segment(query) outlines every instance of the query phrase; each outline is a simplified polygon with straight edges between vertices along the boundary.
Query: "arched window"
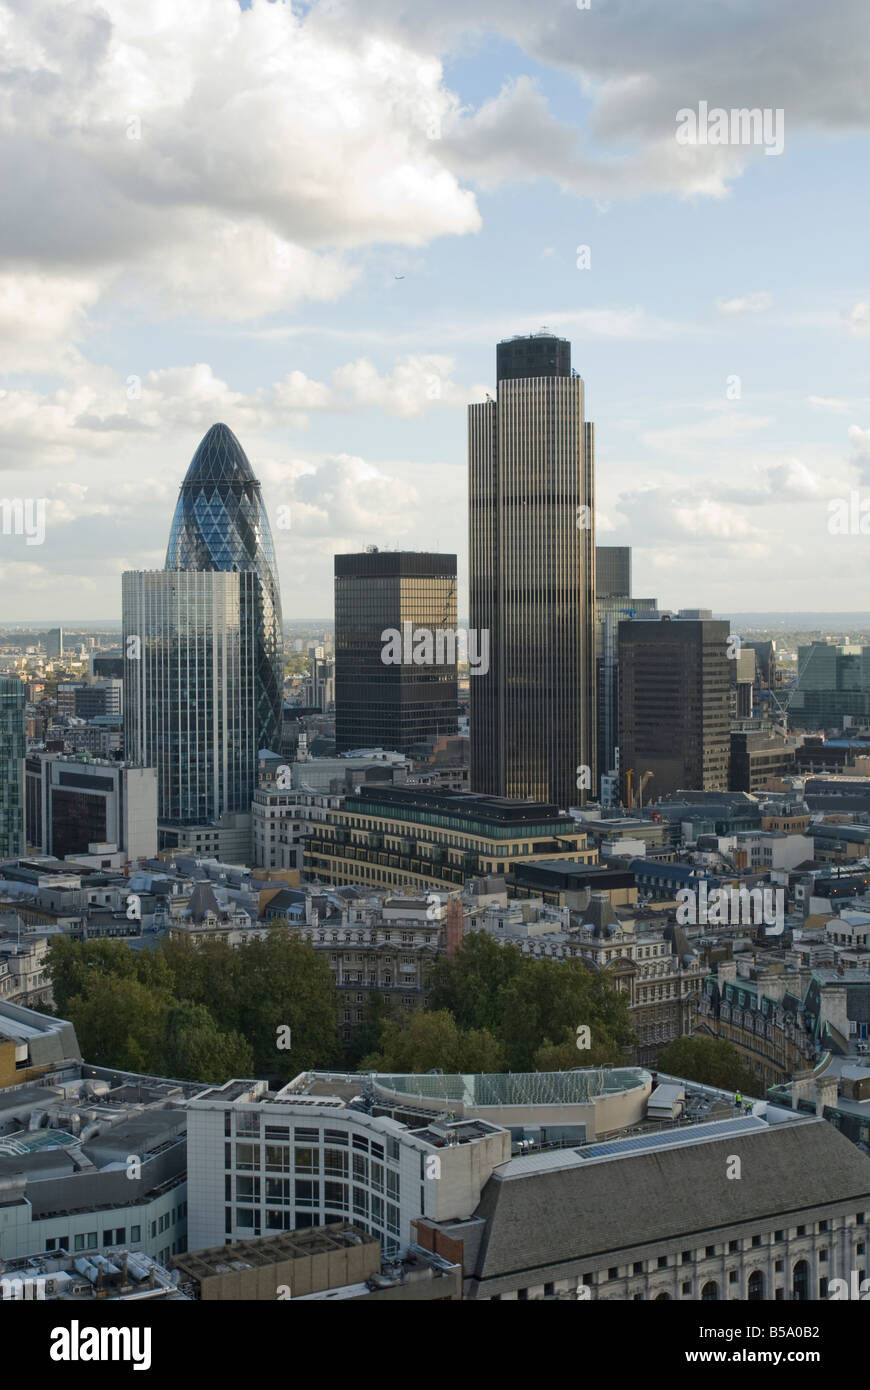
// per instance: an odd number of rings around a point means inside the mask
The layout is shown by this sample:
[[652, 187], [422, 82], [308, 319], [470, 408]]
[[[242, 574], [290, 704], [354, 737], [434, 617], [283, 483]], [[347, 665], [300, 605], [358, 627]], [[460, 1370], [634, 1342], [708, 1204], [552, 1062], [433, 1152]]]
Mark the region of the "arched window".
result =
[[719, 1297], [718, 1288], [718, 1284], [714, 1281], [708, 1281], [702, 1288], [701, 1297], [702, 1301], [717, 1301]]
[[801, 1260], [796, 1263], [793, 1272], [793, 1298], [797, 1301], [807, 1301], [809, 1296], [809, 1266], [807, 1260]]
[[764, 1277], [762, 1271], [754, 1271], [750, 1276], [748, 1282], [748, 1301], [762, 1301], [764, 1297]]
[[670, 1300], [671, 1296], [668, 1292], [662, 1292], [657, 1295], [655, 1301], [663, 1301]]

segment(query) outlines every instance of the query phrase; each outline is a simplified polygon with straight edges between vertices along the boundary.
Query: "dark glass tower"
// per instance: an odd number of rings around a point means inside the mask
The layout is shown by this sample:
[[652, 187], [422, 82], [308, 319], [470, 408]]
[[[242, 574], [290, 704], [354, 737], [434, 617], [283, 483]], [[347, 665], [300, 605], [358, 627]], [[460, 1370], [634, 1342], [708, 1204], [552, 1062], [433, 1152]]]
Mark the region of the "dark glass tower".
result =
[[[456, 554], [373, 551], [335, 556], [335, 668], [336, 752], [375, 747], [407, 753], [414, 744], [458, 732], [457, 655], [445, 636], [440, 651], [433, 649], [433, 662], [413, 663], [413, 633], [457, 632], [457, 579]], [[408, 632], [408, 651], [402, 651], [403, 660], [394, 664], [384, 662], [384, 631]]]
[[15, 676], [0, 676], [0, 859], [21, 857], [25, 851], [24, 831], [25, 817], [25, 776], [24, 771], [26, 748], [25, 719], [25, 693], [23, 683]]
[[166, 570], [235, 572], [254, 571], [258, 577], [256, 615], [256, 678], [255, 701], [256, 734], [259, 747], [277, 751], [280, 745], [283, 692], [283, 641], [279, 582], [272, 538], [259, 483], [235, 434], [223, 423], [212, 425], [196, 450], [181, 488], [172, 524], [166, 558]]
[[595, 583], [593, 426], [584, 419], [583, 381], [570, 369], [570, 343], [545, 333], [500, 342], [497, 353], [497, 398], [469, 408], [470, 627], [490, 632], [491, 670], [471, 680], [471, 786], [475, 792], [554, 803], [565, 809], [595, 795], [596, 746], [594, 635], [594, 589]]

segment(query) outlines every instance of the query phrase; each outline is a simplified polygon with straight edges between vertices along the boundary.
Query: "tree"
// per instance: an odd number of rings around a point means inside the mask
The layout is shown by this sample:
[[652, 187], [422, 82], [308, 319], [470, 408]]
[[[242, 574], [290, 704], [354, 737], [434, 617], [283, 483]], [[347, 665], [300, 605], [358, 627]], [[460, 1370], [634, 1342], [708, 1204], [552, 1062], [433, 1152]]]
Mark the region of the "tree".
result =
[[363, 1020], [360, 1026], [354, 1030], [345, 1048], [345, 1064], [350, 1068], [356, 1067], [364, 1056], [377, 1053], [381, 1050], [384, 1024], [391, 1016], [389, 1005], [381, 992], [375, 989], [370, 995], [365, 1007]]
[[60, 936], [53, 941], [47, 954], [46, 966], [52, 980], [52, 991], [59, 1017], [69, 1017], [70, 1001], [73, 997], [86, 995], [89, 985], [96, 976], [132, 977], [135, 972], [134, 954], [124, 942], [109, 940], [90, 940], [75, 942], [66, 937]]
[[415, 1011], [402, 1017], [386, 1019], [383, 1026], [381, 1050], [363, 1059], [361, 1066], [363, 1070], [412, 1074], [438, 1069], [448, 1074], [482, 1072], [502, 1072], [505, 1068], [504, 1053], [497, 1039], [486, 1029], [461, 1030], [451, 1012], [445, 1010]]
[[500, 1031], [504, 1016], [504, 992], [528, 963], [520, 949], [512, 944], [502, 945], [484, 931], [472, 931], [465, 935], [454, 960], [440, 957], [433, 968], [433, 986], [428, 1003], [429, 1009], [449, 1009], [461, 1028], [487, 1028], [496, 1033]]
[[[553, 1047], [553, 1039], [563, 1044], [573, 1037], [575, 1046], [574, 1067], [622, 1060], [624, 1051], [634, 1040], [626, 998], [612, 989], [604, 976], [590, 970], [580, 961], [527, 960], [503, 994], [504, 1012], [500, 1034], [511, 1070], [528, 1071], [532, 1069], [539, 1049]], [[592, 1047], [586, 1054], [576, 1049], [577, 1026], [590, 1027]]]
[[[285, 1080], [308, 1068], [332, 1066], [341, 1056], [336, 1014], [339, 999], [328, 963], [312, 946], [287, 927], [275, 926], [265, 938], [250, 942], [236, 953], [239, 963], [237, 1023], [233, 1025], [252, 1046], [256, 1073]], [[224, 1027], [230, 1027], [229, 1020], [218, 1015], [216, 1020]]]
[[253, 1071], [253, 1054], [250, 1045], [236, 1032], [221, 1033], [205, 1006], [182, 1000], [167, 1011], [161, 1044], [162, 1074], [172, 1078], [204, 1081], [221, 1084], [234, 1077], [249, 1077]]
[[83, 1056], [93, 1064], [129, 1071], [163, 1074], [161, 1046], [169, 1000], [131, 978], [96, 973], [89, 980], [86, 994], [74, 996], [67, 1001], [66, 1015], [74, 1024]]
[[665, 1073], [729, 1091], [740, 1091], [751, 1095], [759, 1089], [759, 1083], [753, 1072], [744, 1063], [736, 1048], [728, 1040], [700, 1037], [680, 1037], [659, 1050], [656, 1067]]

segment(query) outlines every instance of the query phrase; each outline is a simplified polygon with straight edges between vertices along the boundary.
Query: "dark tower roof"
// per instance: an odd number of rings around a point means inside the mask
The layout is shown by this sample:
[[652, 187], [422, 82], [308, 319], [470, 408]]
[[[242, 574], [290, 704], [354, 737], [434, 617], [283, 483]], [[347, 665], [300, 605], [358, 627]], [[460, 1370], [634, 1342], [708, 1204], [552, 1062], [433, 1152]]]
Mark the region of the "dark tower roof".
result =
[[251, 465], [235, 434], [224, 423], [217, 423], [210, 427], [200, 443], [193, 457], [182, 486], [200, 485], [207, 483], [242, 481], [256, 483]]

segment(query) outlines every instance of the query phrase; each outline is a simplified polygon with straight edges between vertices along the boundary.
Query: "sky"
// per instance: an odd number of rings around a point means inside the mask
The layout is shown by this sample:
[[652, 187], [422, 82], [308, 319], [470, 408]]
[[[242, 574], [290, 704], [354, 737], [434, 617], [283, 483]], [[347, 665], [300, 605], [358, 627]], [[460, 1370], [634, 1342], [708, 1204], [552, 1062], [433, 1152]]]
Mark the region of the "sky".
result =
[[[633, 547], [635, 596], [718, 611], [866, 610], [867, 539], [858, 521], [870, 507], [870, 273], [867, 254], [870, 9], [851, 0], [719, 0], [715, 7], [692, 0], [538, 0], [315, 0], [307, 5], [221, 0], [0, 1], [0, 498], [45, 501], [42, 543], [0, 518], [0, 620], [118, 619], [122, 571], [162, 567], [176, 493], [201, 435], [218, 420], [235, 430], [261, 482], [277, 548], [285, 618], [331, 616], [334, 555], [369, 545], [458, 553], [461, 615], [467, 612], [467, 404], [494, 390], [496, 341], [546, 328], [570, 339], [596, 433], [596, 541]], [[783, 144], [681, 143], [678, 130], [703, 101], [713, 109], [767, 109]]]

